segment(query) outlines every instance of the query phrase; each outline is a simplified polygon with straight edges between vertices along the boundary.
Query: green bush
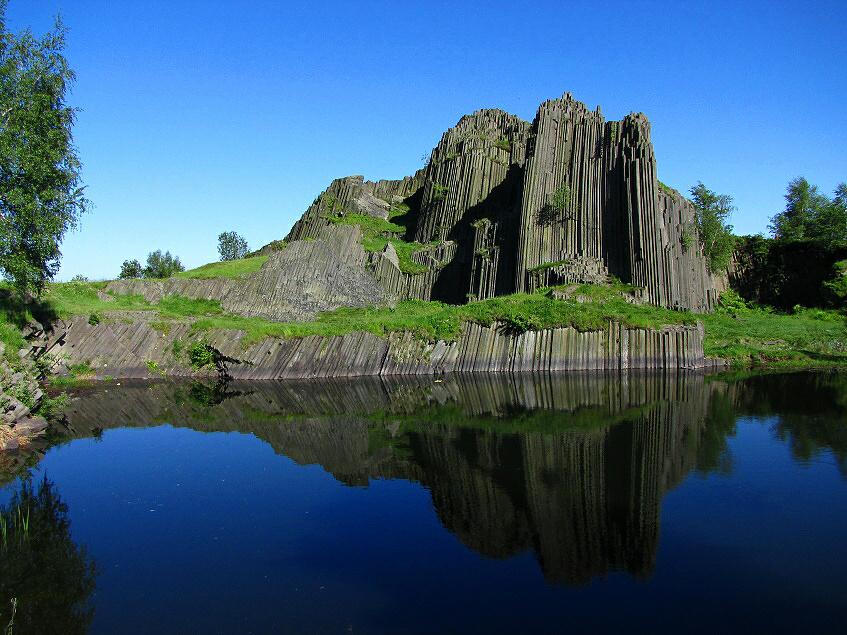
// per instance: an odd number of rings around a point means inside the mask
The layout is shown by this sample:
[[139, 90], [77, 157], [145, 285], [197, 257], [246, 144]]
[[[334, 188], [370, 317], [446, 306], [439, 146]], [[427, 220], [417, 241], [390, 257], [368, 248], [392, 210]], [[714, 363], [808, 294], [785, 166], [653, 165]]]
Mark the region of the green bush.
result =
[[824, 293], [829, 296], [831, 301], [834, 306], [844, 306], [847, 302], [847, 260], [843, 260], [833, 263], [834, 277], [823, 283]]
[[569, 211], [571, 205], [572, 195], [571, 189], [567, 184], [563, 184], [556, 190], [551, 195], [548, 203], [541, 208], [538, 213], [538, 224], [544, 226], [548, 226], [556, 223], [560, 223], [571, 218]]
[[43, 396], [37, 408], [36, 413], [48, 421], [52, 422], [61, 419], [68, 402], [69, 398], [65, 392], [54, 397], [46, 395]]
[[199, 370], [215, 364], [216, 356], [216, 350], [204, 341], [193, 341], [188, 349], [189, 362], [194, 369]]
[[434, 201], [440, 201], [445, 199], [448, 191], [448, 187], [442, 184], [438, 183], [434, 183], [432, 187], [433, 195], [432, 197]]

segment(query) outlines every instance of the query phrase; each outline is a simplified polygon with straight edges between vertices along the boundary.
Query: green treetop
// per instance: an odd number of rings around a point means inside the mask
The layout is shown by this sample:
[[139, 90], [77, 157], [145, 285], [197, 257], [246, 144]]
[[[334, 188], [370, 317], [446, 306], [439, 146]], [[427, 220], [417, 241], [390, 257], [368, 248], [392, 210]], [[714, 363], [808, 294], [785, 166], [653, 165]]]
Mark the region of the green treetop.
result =
[[65, 233], [76, 226], [79, 218], [88, 205], [81, 182], [81, 166], [71, 139], [76, 110], [66, 103], [66, 93], [75, 76], [64, 56], [66, 30], [58, 18], [52, 31], [38, 38], [28, 29], [16, 35], [6, 30], [5, 15], [7, 0], [0, 0], [0, 270], [4, 277], [13, 281], [19, 291], [40, 293], [44, 286], [58, 271], [61, 254], [60, 245]]

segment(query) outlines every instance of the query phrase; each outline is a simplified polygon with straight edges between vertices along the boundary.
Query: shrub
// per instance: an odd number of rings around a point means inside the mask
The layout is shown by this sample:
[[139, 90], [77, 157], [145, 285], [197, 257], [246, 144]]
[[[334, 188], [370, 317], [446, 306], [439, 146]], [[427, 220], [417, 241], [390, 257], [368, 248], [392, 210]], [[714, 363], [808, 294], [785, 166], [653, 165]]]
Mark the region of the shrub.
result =
[[442, 184], [438, 183], [434, 183], [432, 187], [433, 195], [432, 197], [434, 201], [440, 201], [445, 199], [448, 191], [448, 187]]
[[741, 296], [736, 292], [732, 290], [727, 290], [721, 293], [719, 300], [720, 307], [730, 311], [744, 310], [748, 308], [747, 304]]
[[101, 323], [101, 319], [100, 315], [96, 313], [93, 313], [89, 316], [88, 321], [89, 325], [95, 326]]
[[543, 226], [552, 225], [553, 223], [562, 222], [573, 217], [567, 213], [571, 205], [572, 194], [571, 189], [567, 184], [563, 184], [556, 190], [552, 194], [548, 202], [538, 211], [538, 224]]
[[44, 395], [39, 404], [36, 413], [48, 421], [52, 422], [61, 419], [63, 415], [69, 399], [67, 393], [62, 393], [55, 397]]
[[194, 341], [189, 347], [188, 352], [189, 362], [194, 369], [199, 370], [215, 364], [216, 350], [204, 341]]
[[511, 144], [508, 138], [502, 137], [496, 141], [494, 145], [498, 148], [507, 151], [511, 151]]
[[834, 277], [830, 280], [823, 282], [824, 293], [829, 296], [833, 305], [838, 306], [844, 306], [847, 301], [847, 260], [842, 260], [834, 263], [833, 267], [834, 273]]

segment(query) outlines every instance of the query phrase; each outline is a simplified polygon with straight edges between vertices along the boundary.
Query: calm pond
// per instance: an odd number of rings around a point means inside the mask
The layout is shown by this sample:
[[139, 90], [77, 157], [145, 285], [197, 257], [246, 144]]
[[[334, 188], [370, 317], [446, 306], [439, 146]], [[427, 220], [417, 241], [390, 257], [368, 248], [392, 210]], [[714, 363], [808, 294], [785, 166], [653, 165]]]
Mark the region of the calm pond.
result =
[[17, 599], [14, 633], [316, 633], [737, 632], [844, 632], [847, 614], [847, 376], [808, 373], [743, 377], [684, 375], [465, 376], [461, 377], [208, 385], [200, 383], [114, 383], [80, 393], [68, 410], [66, 431], [30, 469], [30, 486], [7, 475], [0, 490], [0, 508], [9, 519], [22, 507], [29, 511], [28, 529], [11, 532], [0, 549], [0, 628], [9, 622], [12, 597]]

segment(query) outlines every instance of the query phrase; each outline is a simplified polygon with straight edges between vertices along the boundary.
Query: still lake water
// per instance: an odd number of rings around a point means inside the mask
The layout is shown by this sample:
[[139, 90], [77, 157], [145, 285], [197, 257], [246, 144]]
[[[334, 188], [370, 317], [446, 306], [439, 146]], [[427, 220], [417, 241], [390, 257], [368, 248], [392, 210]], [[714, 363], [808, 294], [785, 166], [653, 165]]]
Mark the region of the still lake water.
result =
[[[44, 494], [32, 522], [32, 548], [0, 560], [0, 627], [8, 621], [9, 597], [19, 598], [15, 633], [310, 633], [739, 632], [844, 632], [847, 627], [847, 377], [829, 374], [786, 374], [732, 379], [693, 375], [479, 377], [232, 384], [224, 388], [194, 383], [114, 384], [83, 393], [70, 407], [67, 433], [31, 470], [33, 487]], [[0, 506], [9, 507], [22, 482], [15, 480], [0, 488]]]

